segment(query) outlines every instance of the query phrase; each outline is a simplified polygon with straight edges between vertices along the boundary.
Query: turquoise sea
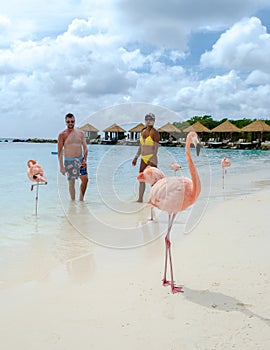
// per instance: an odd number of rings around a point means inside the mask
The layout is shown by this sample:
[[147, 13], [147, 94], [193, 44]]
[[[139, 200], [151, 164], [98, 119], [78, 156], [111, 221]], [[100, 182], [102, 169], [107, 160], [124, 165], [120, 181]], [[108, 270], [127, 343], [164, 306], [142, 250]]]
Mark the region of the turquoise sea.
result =
[[[65, 179], [58, 171], [57, 155], [50, 154], [57, 149], [56, 144], [45, 144], [0, 142], [0, 153], [1, 164], [0, 173], [0, 183], [2, 202], [1, 213], [7, 218], [19, 212], [21, 216], [33, 213], [34, 205], [34, 193], [30, 191], [31, 183], [27, 176], [27, 159], [35, 159], [41, 165], [48, 180], [48, 186], [40, 187], [39, 194], [39, 212], [45, 212], [56, 209], [61, 202], [61, 197], [66, 194]], [[260, 189], [264, 186], [270, 186], [269, 170], [270, 164], [270, 152], [266, 151], [242, 150], [217, 150], [204, 148], [199, 157], [193, 156], [198, 170], [201, 174], [202, 188], [206, 187], [210, 197], [221, 198], [225, 193], [231, 197], [245, 193], [250, 193]], [[93, 206], [92, 210], [103, 209], [104, 205], [119, 201], [132, 201], [136, 199], [138, 184], [136, 178], [138, 171], [138, 165], [134, 167], [130, 165], [137, 148], [133, 146], [122, 146], [90, 145], [88, 159], [89, 184], [85, 199], [89, 206]], [[166, 176], [174, 176], [174, 172], [170, 168], [170, 164], [173, 160], [185, 168], [177, 176], [190, 176], [186, 163], [184, 147], [169, 148], [160, 146], [159, 153], [159, 166]], [[221, 160], [225, 155], [233, 164], [227, 171], [225, 178], [225, 192], [221, 188]]]
[[[15, 244], [19, 238], [23, 242], [24, 238], [37, 232], [51, 234], [64, 223], [68, 223], [87, 237], [102, 244], [112, 244], [104, 240], [88, 236], [89, 226], [93, 224], [85, 222], [83, 229], [72, 220], [84, 211], [84, 217], [88, 215], [92, 216], [108, 230], [111, 228], [120, 229], [123, 235], [125, 230], [130, 232], [138, 220], [135, 215], [142, 209], [135, 203], [138, 191], [138, 183], [136, 179], [138, 168], [130, 165], [137, 148], [133, 146], [122, 146], [90, 145], [88, 159], [89, 183], [84, 203], [71, 203], [68, 196], [67, 182], [64, 176], [59, 173], [57, 155], [50, 154], [58, 147], [54, 144], [44, 144], [0, 142], [0, 154], [1, 166], [0, 170], [1, 214], [0, 243], [6, 245]], [[222, 200], [226, 200], [244, 194], [248, 194], [270, 187], [270, 152], [266, 151], [203, 149], [199, 158], [192, 152], [202, 182], [202, 191], [195, 221], [199, 220], [207, 206]], [[171, 148], [159, 147], [159, 166], [167, 176], [175, 176], [170, 168], [170, 162], [175, 161], [185, 168], [177, 176], [190, 176], [185, 159], [184, 148], [180, 147]], [[48, 185], [39, 187], [38, 210], [38, 217], [35, 216], [35, 201], [36, 189], [30, 191], [31, 183], [27, 176], [27, 159], [33, 159], [43, 166], [45, 175], [48, 180]], [[232, 163], [225, 177], [225, 190], [222, 189], [222, 174], [220, 162], [225, 155]], [[128, 244], [138, 246], [142, 241], [131, 238]]]

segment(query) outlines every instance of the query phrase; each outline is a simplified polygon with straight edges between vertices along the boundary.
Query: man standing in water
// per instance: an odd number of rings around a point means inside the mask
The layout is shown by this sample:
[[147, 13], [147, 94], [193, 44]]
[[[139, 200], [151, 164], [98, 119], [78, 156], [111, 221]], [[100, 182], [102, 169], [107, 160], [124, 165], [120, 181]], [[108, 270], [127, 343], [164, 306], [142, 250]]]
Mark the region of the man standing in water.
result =
[[[152, 113], [148, 113], [145, 117], [145, 122], [146, 126], [143, 130], [140, 139], [140, 145], [136, 154], [132, 162], [132, 165], [135, 166], [137, 162], [137, 160], [141, 155], [141, 160], [139, 172], [143, 172], [148, 165], [152, 166], [157, 167], [158, 162], [157, 155], [159, 145], [160, 137], [158, 131], [154, 127], [155, 119], [155, 115]], [[139, 195], [138, 202], [143, 202], [143, 197], [145, 190], [145, 183], [140, 181], [139, 188]]]
[[80, 201], [83, 201], [87, 186], [88, 181], [87, 166], [86, 162], [87, 160], [88, 150], [85, 138], [83, 131], [75, 128], [75, 118], [73, 114], [69, 113], [65, 116], [65, 120], [67, 128], [59, 134], [58, 139], [58, 156], [60, 171], [63, 175], [67, 175], [68, 180], [69, 184], [69, 191], [71, 200], [75, 200], [75, 181], [79, 176], [81, 180], [80, 193]]

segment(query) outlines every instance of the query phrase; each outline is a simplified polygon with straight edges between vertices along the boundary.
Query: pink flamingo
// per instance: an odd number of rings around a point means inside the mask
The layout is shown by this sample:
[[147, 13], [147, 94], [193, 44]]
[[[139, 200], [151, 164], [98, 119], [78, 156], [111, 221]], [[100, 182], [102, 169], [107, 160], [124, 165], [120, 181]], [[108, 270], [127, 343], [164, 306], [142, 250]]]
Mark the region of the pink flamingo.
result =
[[149, 184], [152, 186], [159, 180], [166, 177], [165, 176], [164, 174], [160, 169], [148, 165], [143, 172], [139, 173], [137, 178], [139, 182], [144, 182]]
[[[155, 207], [159, 208], [160, 210], [168, 212], [168, 227], [165, 239], [165, 261], [163, 281], [163, 286], [171, 285], [172, 294], [176, 293], [183, 292], [182, 288], [174, 285], [171, 247], [170, 234], [176, 215], [181, 211], [183, 211], [193, 204], [197, 199], [200, 193], [201, 188], [200, 181], [198, 174], [190, 153], [190, 146], [192, 142], [196, 148], [197, 154], [198, 156], [201, 145], [200, 145], [197, 134], [194, 132], [190, 132], [187, 137], [186, 142], [186, 147], [185, 149], [187, 161], [191, 176], [191, 178], [179, 177], [166, 177], [159, 180], [151, 187], [148, 203]], [[167, 263], [168, 257], [169, 255], [171, 278], [169, 282], [166, 277], [167, 271]], [[145, 181], [144, 171], [138, 175], [138, 181]]]
[[221, 160], [222, 172], [222, 185], [224, 190], [224, 179], [225, 175], [227, 172], [226, 168], [231, 166], [231, 162], [225, 157]]
[[176, 172], [180, 170], [184, 170], [183, 169], [178, 163], [172, 162], [170, 165], [170, 167], [175, 173], [176, 176]]
[[[159, 180], [166, 177], [165, 176], [164, 173], [159, 169], [155, 167], [149, 166], [147, 166], [144, 170], [144, 171], [138, 174], [137, 178], [139, 182], [144, 182], [149, 184], [152, 186]], [[153, 221], [153, 208], [151, 205], [151, 216], [149, 220], [152, 221]]]
[[27, 163], [28, 167], [27, 174], [30, 181], [34, 182], [37, 184], [32, 184], [31, 187], [31, 192], [32, 190], [33, 192], [34, 186], [36, 186], [36, 202], [35, 213], [37, 217], [38, 199], [38, 194], [39, 186], [42, 185], [47, 185], [47, 180], [44, 174], [43, 168], [34, 160], [30, 159]]
[[27, 164], [28, 166], [27, 174], [29, 179], [34, 182], [40, 183], [38, 182], [43, 182], [46, 184], [47, 184], [47, 180], [44, 176], [44, 172], [42, 167], [34, 160], [28, 160]]

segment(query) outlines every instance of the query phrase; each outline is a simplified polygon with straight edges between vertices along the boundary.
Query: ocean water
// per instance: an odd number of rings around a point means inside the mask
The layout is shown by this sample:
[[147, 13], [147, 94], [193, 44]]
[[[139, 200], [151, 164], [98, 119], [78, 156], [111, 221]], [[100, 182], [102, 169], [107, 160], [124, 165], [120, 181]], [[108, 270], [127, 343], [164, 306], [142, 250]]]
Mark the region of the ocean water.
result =
[[[0, 173], [0, 185], [2, 201], [1, 211], [4, 217], [10, 217], [11, 213], [19, 212], [23, 215], [33, 212], [35, 191], [30, 191], [31, 183], [27, 176], [27, 159], [34, 159], [41, 165], [48, 180], [48, 185], [39, 188], [39, 203], [40, 211], [54, 210], [67, 199], [67, 180], [59, 173], [57, 155], [50, 154], [58, 149], [55, 144], [8, 143], [0, 142], [0, 153], [1, 164]], [[226, 196], [234, 196], [254, 192], [265, 186], [270, 185], [269, 171], [270, 163], [270, 152], [249, 150], [225, 150], [203, 149], [198, 158], [193, 152], [193, 157], [200, 176], [204, 194], [214, 198], [223, 197], [225, 192]], [[97, 211], [114, 205], [118, 201], [128, 202], [136, 200], [138, 189], [137, 179], [139, 160], [136, 167], [131, 166], [131, 162], [138, 148], [131, 146], [90, 145], [89, 149], [88, 162], [89, 184], [85, 199], [93, 211]], [[190, 177], [185, 158], [185, 150], [181, 147], [168, 148], [160, 146], [159, 153], [159, 168], [168, 176], [174, 176], [174, 172], [170, 168], [170, 163], [174, 161], [180, 164], [185, 169], [175, 175]], [[220, 164], [221, 160], [225, 155], [232, 163], [225, 177], [225, 190], [222, 190], [222, 172]]]
[[[50, 153], [56, 150], [56, 144], [40, 144], [0, 142], [0, 181], [1, 203], [0, 250], [0, 287], [11, 286], [42, 278], [62, 263], [71, 266], [82, 260], [91, 261], [97, 244], [103, 246], [100, 260], [109, 263], [110, 251], [106, 248], [136, 248], [154, 241], [166, 233], [167, 225], [167, 214], [154, 209], [155, 221], [149, 221], [150, 209], [146, 204], [137, 203], [138, 185], [137, 179], [138, 168], [130, 165], [137, 149], [132, 146], [89, 145], [88, 161], [89, 183], [84, 202], [71, 202], [69, 198], [66, 178], [59, 173], [57, 156]], [[195, 205], [179, 215], [175, 221], [172, 232], [173, 240], [183, 239], [186, 234], [192, 233], [193, 228], [199, 223], [208, 207], [222, 201], [270, 188], [270, 151], [248, 151], [203, 149], [198, 158], [192, 149], [192, 155], [200, 176], [202, 191]], [[160, 147], [159, 152], [159, 166], [167, 176], [190, 176], [186, 163], [184, 148], [172, 148]], [[40, 186], [38, 194], [38, 212], [35, 216], [36, 200], [36, 187], [31, 192], [31, 182], [27, 176], [27, 163], [28, 159], [33, 159], [43, 166], [48, 185]], [[232, 163], [225, 177], [225, 185], [223, 190], [222, 181], [221, 160], [225, 155]], [[185, 169], [175, 175], [169, 167], [172, 161], [177, 162]], [[128, 256], [138, 262], [142, 258], [138, 250], [133, 249]], [[148, 185], [145, 200], [149, 191]]]
[[[27, 244], [25, 238], [37, 234], [51, 237], [63, 230], [63, 226], [73, 229], [87, 238], [103, 245], [115, 247], [128, 247], [139, 246], [163, 234], [166, 227], [166, 217], [161, 216], [159, 221], [163, 226], [161, 230], [150, 232], [147, 239], [140, 228], [144, 228], [150, 208], [136, 202], [138, 190], [138, 183], [136, 179], [138, 172], [138, 165], [134, 168], [131, 163], [137, 149], [133, 146], [90, 145], [88, 159], [89, 183], [84, 204], [76, 200], [73, 204], [69, 199], [66, 178], [59, 173], [57, 155], [50, 154], [58, 147], [54, 144], [45, 144], [0, 142], [0, 154], [1, 166], [0, 170], [1, 216], [0, 241], [1, 246], [13, 246], [19, 243]], [[201, 181], [202, 191], [197, 205], [185, 214], [181, 214], [180, 223], [185, 226], [185, 232], [189, 232], [198, 223], [207, 207], [219, 201], [230, 199], [243, 194], [248, 194], [270, 187], [270, 152], [264, 151], [203, 149], [198, 158], [192, 149], [192, 153]], [[170, 148], [160, 147], [159, 152], [159, 166], [166, 176], [190, 176], [185, 157], [185, 150], [181, 147]], [[33, 159], [43, 166], [48, 185], [40, 186], [38, 195], [37, 216], [35, 215], [36, 201], [36, 188], [31, 192], [31, 183], [27, 176], [27, 163], [28, 159]], [[220, 162], [225, 155], [233, 164], [228, 169], [224, 181], [224, 190], [222, 186], [222, 172]], [[178, 162], [185, 169], [175, 175], [169, 166], [172, 161]], [[149, 191], [148, 185], [145, 200]]]

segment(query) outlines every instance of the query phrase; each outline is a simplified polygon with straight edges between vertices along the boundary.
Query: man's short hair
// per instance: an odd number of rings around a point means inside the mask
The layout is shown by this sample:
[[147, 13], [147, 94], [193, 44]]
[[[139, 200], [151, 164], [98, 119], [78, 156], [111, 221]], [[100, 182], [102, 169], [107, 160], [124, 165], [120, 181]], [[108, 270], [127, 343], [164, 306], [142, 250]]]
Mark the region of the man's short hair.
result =
[[67, 115], [66, 113], [65, 119], [70, 118], [75, 118], [73, 114], [72, 113], [68, 113]]

